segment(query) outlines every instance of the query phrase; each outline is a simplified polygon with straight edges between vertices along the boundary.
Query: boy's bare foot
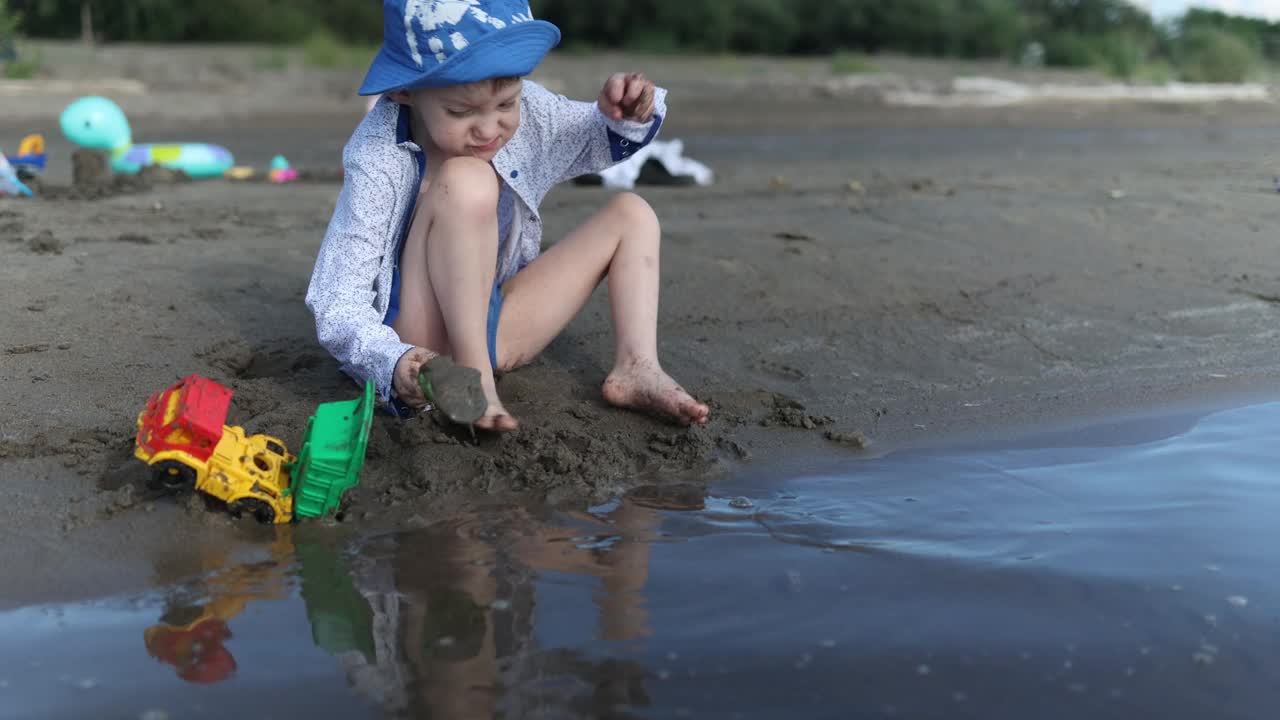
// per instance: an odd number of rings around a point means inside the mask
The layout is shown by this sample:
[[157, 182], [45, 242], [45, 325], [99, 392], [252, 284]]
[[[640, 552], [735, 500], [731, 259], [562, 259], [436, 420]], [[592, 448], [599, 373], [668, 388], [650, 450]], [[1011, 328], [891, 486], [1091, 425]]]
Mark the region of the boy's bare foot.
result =
[[681, 425], [706, 424], [709, 416], [709, 408], [692, 397], [654, 362], [638, 360], [617, 365], [605, 381], [602, 390], [605, 400], [615, 406], [651, 412]]
[[488, 401], [488, 407], [483, 416], [474, 423], [475, 427], [484, 430], [502, 433], [516, 431], [519, 426], [518, 421], [506, 411], [498, 397], [495, 384], [491, 376], [482, 380], [482, 384]]

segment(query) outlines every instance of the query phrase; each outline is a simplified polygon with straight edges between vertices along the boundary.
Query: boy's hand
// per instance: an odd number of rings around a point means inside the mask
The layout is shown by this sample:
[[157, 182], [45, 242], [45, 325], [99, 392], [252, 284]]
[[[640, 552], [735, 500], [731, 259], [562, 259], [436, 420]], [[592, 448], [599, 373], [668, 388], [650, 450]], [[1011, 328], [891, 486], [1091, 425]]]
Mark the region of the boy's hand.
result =
[[598, 105], [601, 111], [606, 117], [616, 120], [626, 119], [641, 122], [647, 122], [653, 117], [655, 96], [655, 85], [641, 73], [618, 73], [611, 76], [606, 82], [598, 99]]
[[414, 408], [420, 408], [428, 403], [418, 382], [418, 376], [422, 366], [439, 354], [423, 348], [417, 347], [405, 353], [397, 363], [394, 371], [393, 386], [399, 399], [407, 405]]

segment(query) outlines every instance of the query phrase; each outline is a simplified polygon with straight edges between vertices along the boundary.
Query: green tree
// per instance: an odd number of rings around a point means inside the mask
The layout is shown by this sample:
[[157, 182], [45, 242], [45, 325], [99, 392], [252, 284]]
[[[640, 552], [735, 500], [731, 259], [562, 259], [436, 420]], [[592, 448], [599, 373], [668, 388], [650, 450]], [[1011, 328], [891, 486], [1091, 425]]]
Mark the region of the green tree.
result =
[[6, 49], [12, 51], [20, 21], [20, 17], [8, 7], [8, 0], [0, 0], [0, 60], [7, 59], [4, 54]]
[[[1155, 56], [1177, 63], [1188, 77], [1239, 77], [1263, 57], [1280, 62], [1280, 24], [1198, 9], [1190, 11], [1169, 32], [1155, 25], [1146, 13], [1127, 0], [531, 0], [535, 14], [560, 26], [568, 46], [792, 54], [809, 54], [897, 52], [944, 57], [1019, 58], [1031, 42], [1042, 44], [1049, 65], [1100, 66], [1116, 76], [1129, 76]], [[0, 0], [0, 44], [18, 30], [29, 36], [75, 38], [88, 26], [103, 41], [300, 43], [318, 36], [343, 45], [362, 45], [382, 39], [382, 13], [373, 0]]]
[[19, 22], [19, 18], [8, 9], [6, 0], [0, 0], [0, 65], [14, 61], [17, 57], [16, 48], [16, 35]]
[[532, 4], [534, 15], [557, 25], [561, 30], [566, 41], [571, 44], [587, 44], [608, 47], [619, 47], [626, 43], [628, 26], [637, 14], [630, 0], [593, 0], [588, 7], [583, 7], [581, 0], [536, 0]]
[[1014, 0], [961, 0], [951, 30], [951, 54], [975, 58], [1016, 57], [1027, 44], [1030, 23], [1027, 16]]
[[1220, 12], [1193, 8], [1177, 22], [1177, 31], [1179, 37], [1205, 29], [1214, 29], [1227, 32], [1246, 42], [1269, 60], [1280, 61], [1280, 23], [1254, 18], [1231, 16]]
[[735, 51], [766, 54], [784, 54], [790, 49], [794, 36], [802, 23], [795, 13], [777, 0], [743, 0], [734, 13], [733, 28], [728, 39], [728, 46]]
[[1117, 31], [1129, 31], [1144, 35], [1154, 35], [1155, 27], [1150, 15], [1140, 8], [1126, 0], [1021, 0], [1020, 5], [1040, 30], [1073, 32], [1088, 35], [1100, 35]]

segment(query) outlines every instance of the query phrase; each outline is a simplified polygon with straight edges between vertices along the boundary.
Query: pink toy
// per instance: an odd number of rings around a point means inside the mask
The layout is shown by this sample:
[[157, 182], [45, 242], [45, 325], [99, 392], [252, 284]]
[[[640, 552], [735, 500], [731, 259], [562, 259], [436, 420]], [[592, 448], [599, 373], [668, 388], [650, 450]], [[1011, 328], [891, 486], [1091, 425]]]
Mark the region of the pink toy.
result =
[[298, 174], [296, 170], [291, 168], [287, 160], [281, 155], [276, 155], [271, 162], [268, 178], [270, 182], [280, 184], [292, 182], [298, 179]]

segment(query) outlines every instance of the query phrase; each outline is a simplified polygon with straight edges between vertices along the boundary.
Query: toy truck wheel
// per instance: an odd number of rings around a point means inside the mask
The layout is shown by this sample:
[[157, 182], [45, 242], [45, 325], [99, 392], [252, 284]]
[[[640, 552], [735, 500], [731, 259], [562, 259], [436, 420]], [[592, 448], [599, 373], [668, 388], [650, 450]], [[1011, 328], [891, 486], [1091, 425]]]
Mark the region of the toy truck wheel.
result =
[[175, 492], [187, 491], [194, 489], [196, 482], [196, 474], [193, 469], [179, 462], [170, 460], [158, 463], [153, 466], [151, 479], [149, 484], [154, 489]]
[[264, 501], [253, 498], [241, 498], [228, 503], [228, 511], [237, 518], [250, 513], [259, 523], [270, 524], [274, 523], [276, 514], [274, 509]]

